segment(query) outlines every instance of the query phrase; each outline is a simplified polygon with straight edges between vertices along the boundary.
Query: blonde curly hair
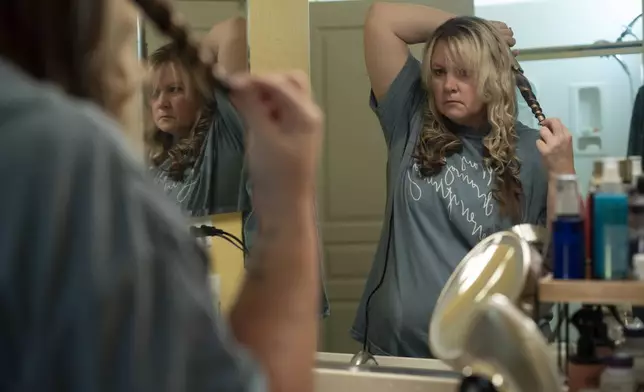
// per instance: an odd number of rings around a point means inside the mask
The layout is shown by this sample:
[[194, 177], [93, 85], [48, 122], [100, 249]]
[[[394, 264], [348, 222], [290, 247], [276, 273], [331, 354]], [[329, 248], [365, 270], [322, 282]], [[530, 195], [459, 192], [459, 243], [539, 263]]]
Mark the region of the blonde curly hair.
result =
[[478, 94], [485, 104], [490, 131], [484, 138], [484, 165], [495, 173], [493, 196], [499, 204], [501, 215], [509, 218], [515, 223], [520, 220], [523, 193], [519, 175], [521, 165], [516, 153], [517, 135], [515, 125], [516, 104], [515, 77], [511, 68], [512, 56], [507, 44], [499, 34], [497, 28], [485, 20], [474, 17], [458, 17], [450, 20], [439, 27], [425, 47], [423, 65], [423, 84], [426, 88], [428, 104], [424, 110], [423, 127], [414, 155], [422, 175], [428, 177], [438, 174], [446, 163], [446, 158], [462, 150], [462, 143], [458, 136], [449, 130], [446, 124], [446, 119], [437, 109], [430, 85], [433, 77], [430, 64], [436, 43], [442, 40], [448, 49], [448, 56], [474, 77], [478, 84], [477, 88]]

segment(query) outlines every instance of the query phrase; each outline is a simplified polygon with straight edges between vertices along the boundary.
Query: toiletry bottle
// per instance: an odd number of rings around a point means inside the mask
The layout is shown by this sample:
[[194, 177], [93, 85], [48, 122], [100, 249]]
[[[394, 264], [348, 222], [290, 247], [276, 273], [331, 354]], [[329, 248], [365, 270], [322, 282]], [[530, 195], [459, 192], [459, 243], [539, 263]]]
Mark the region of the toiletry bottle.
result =
[[629, 198], [629, 257], [631, 261], [631, 267], [634, 267], [633, 262], [635, 255], [644, 253], [644, 177], [640, 177], [637, 181], [636, 191], [631, 194]]
[[602, 360], [597, 357], [593, 337], [594, 332], [593, 317], [592, 311], [587, 308], [583, 308], [574, 313], [570, 321], [579, 332], [579, 337], [577, 341], [576, 353], [569, 358], [567, 366], [567, 373], [569, 392], [579, 392], [585, 389], [599, 388], [600, 382], [600, 378], [605, 366]]
[[629, 156], [628, 158], [631, 163], [631, 172], [634, 185], [639, 177], [642, 176], [642, 157], [640, 156]]
[[586, 260], [586, 278], [591, 280], [594, 276], [593, 259], [593, 207], [594, 195], [598, 188], [601, 182], [601, 178], [603, 171], [603, 160], [598, 160], [594, 162], [593, 171], [588, 190], [585, 207], [585, 238]]
[[604, 162], [602, 179], [598, 191], [594, 194], [593, 207], [593, 254], [594, 276], [599, 279], [610, 280], [617, 280], [629, 278], [630, 269], [628, 235], [628, 198], [624, 190], [619, 173], [618, 162], [614, 159], [606, 159]]
[[635, 280], [644, 281], [644, 253], [636, 253], [635, 255], [634, 253], [632, 260], [631, 259], [632, 265], [632, 271], [633, 277]]
[[600, 392], [635, 392], [635, 380], [633, 372], [633, 368], [634, 362], [632, 356], [625, 353], [618, 353], [608, 359], [606, 365], [607, 365], [601, 376], [600, 387]]
[[619, 173], [622, 183], [627, 194], [629, 193], [633, 187], [632, 167], [632, 163], [630, 159], [621, 159], [618, 164], [619, 168]]
[[555, 208], [556, 217], [552, 225], [553, 263], [553, 278], [558, 279], [586, 279], [586, 263], [584, 241], [584, 223], [581, 214], [577, 177], [573, 173], [557, 176], [557, 196]]

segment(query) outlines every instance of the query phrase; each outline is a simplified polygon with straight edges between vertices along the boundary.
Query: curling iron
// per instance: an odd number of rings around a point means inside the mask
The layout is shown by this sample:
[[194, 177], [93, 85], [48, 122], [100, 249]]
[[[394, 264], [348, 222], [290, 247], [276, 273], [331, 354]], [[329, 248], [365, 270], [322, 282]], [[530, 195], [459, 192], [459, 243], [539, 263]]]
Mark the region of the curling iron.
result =
[[543, 112], [541, 106], [536, 97], [528, 79], [524, 74], [524, 72], [522, 68], [515, 57], [513, 55], [513, 59], [512, 70], [514, 71], [516, 80], [516, 84], [521, 94], [539, 123], [540, 125], [546, 118]]

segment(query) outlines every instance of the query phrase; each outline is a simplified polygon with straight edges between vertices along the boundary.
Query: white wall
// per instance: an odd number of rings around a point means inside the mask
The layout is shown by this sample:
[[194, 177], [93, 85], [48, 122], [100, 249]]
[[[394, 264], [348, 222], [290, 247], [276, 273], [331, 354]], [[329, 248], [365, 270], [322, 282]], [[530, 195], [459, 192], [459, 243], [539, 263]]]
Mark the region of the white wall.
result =
[[[561, 118], [575, 136], [576, 166], [584, 193], [590, 178], [593, 160], [602, 156], [623, 156], [626, 152], [633, 96], [642, 84], [642, 56], [638, 54], [622, 56], [632, 76], [632, 86], [626, 74], [614, 58], [585, 58], [523, 62], [522, 66], [528, 78], [536, 85], [537, 95], [547, 116]], [[527, 48], [587, 44], [600, 40], [615, 41], [625, 26], [642, 11], [642, 2], [635, 0], [547, 0], [508, 2], [497, 4], [488, 4], [497, 0], [475, 1], [475, 15], [488, 19], [502, 20], [512, 27], [517, 39], [517, 48]], [[590, 111], [584, 109], [584, 99], [578, 100], [576, 87], [580, 85], [597, 87], [600, 95], [599, 106], [590, 105]], [[591, 148], [582, 152], [579, 141], [592, 141], [596, 139], [581, 139], [583, 128], [598, 127], [602, 146], [600, 150]], [[528, 120], [535, 126], [530, 113], [525, 106], [520, 115], [521, 120]], [[632, 29], [641, 38], [642, 26], [640, 20]], [[594, 121], [592, 114], [600, 113]]]

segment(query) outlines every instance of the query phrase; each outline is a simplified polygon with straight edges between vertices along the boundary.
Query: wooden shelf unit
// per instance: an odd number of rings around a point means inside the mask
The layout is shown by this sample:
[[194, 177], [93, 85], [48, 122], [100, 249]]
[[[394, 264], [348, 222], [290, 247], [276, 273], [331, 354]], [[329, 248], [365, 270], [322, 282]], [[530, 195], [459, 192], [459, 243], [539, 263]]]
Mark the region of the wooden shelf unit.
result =
[[555, 280], [550, 277], [546, 277], [541, 280], [539, 286], [539, 301], [550, 303], [578, 303], [611, 305], [615, 304], [628, 303], [634, 305], [644, 305], [644, 282], [640, 281], [610, 281], [588, 280]]

